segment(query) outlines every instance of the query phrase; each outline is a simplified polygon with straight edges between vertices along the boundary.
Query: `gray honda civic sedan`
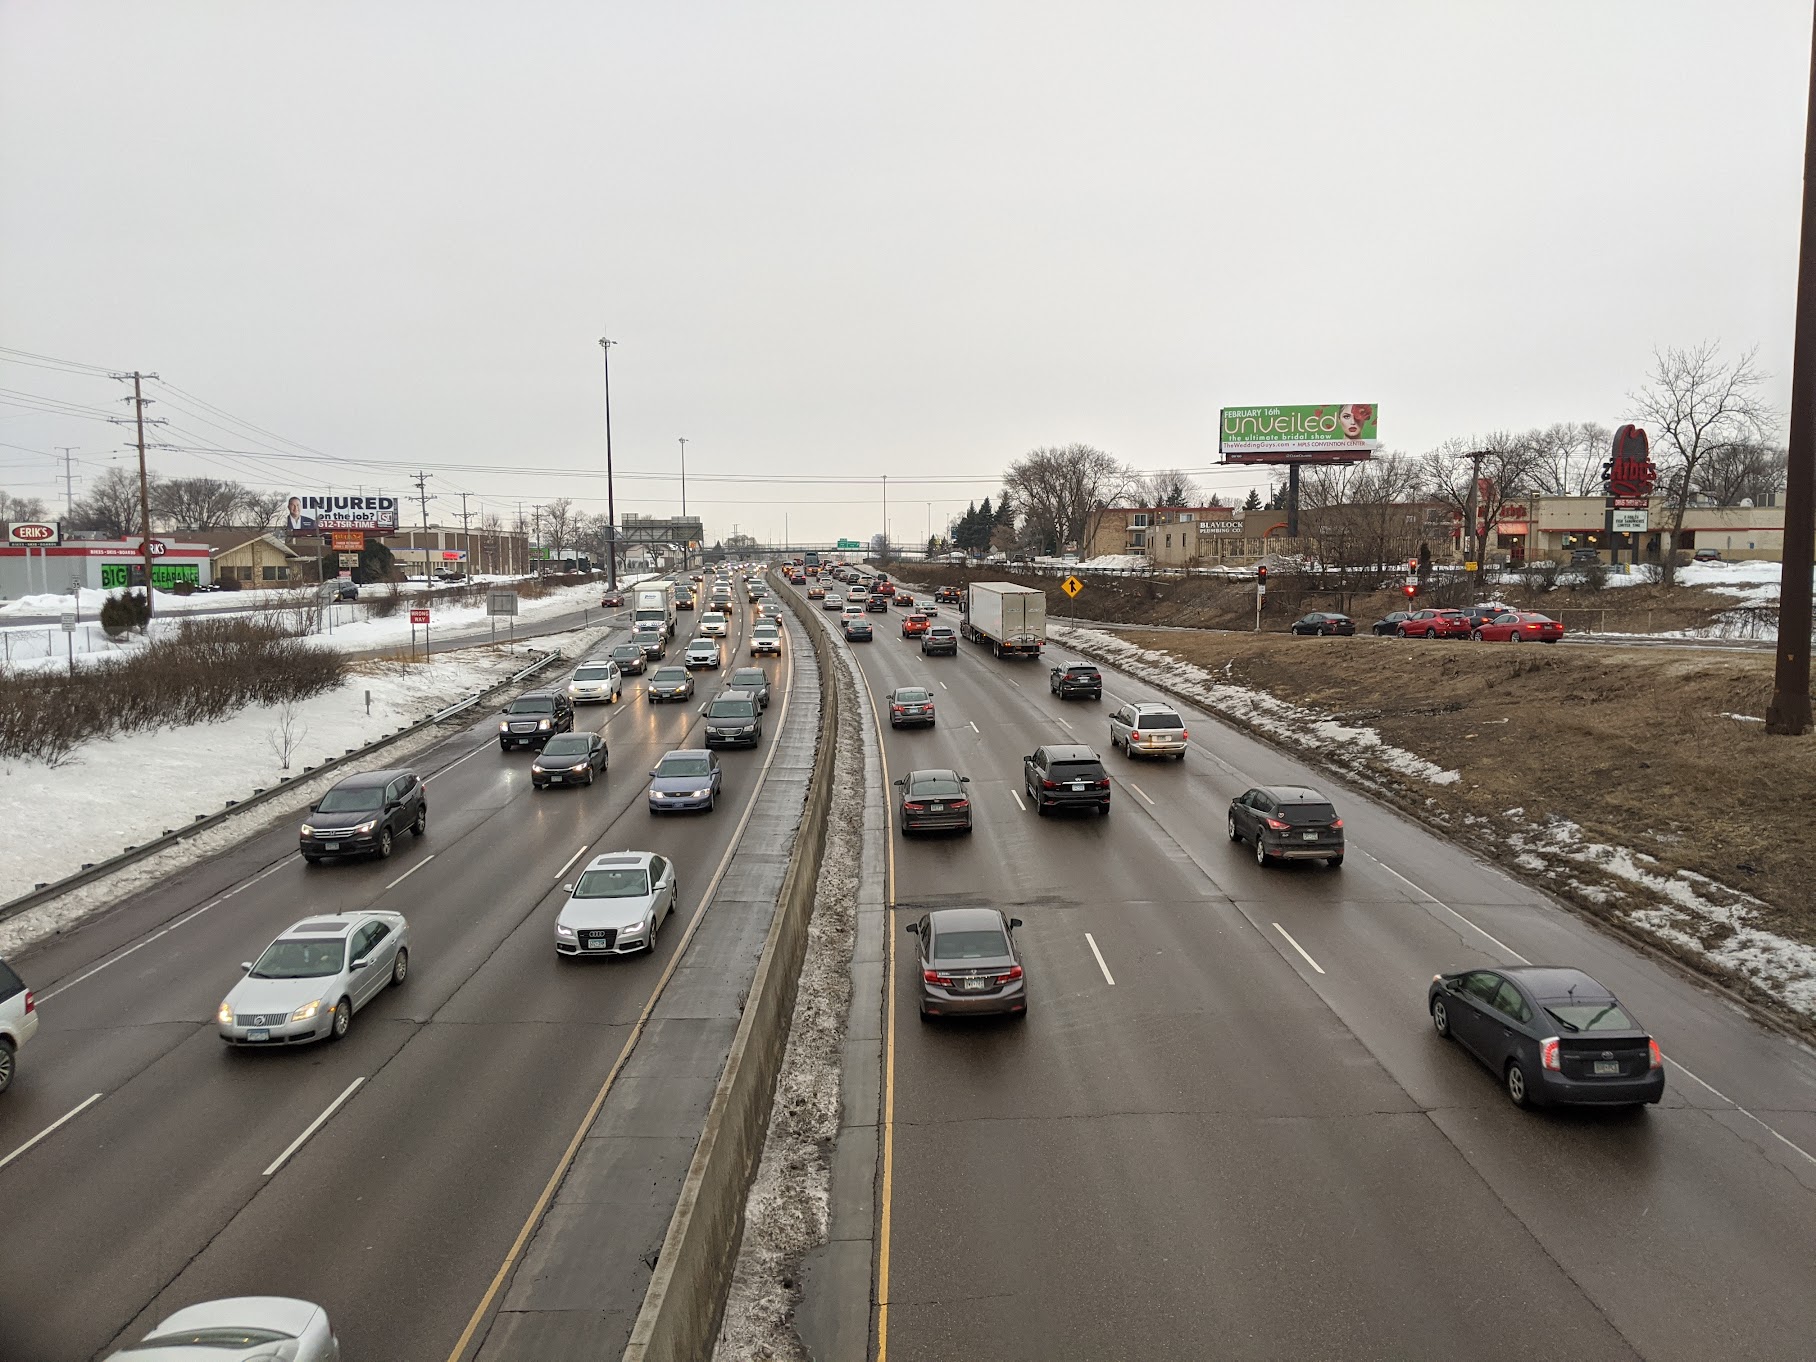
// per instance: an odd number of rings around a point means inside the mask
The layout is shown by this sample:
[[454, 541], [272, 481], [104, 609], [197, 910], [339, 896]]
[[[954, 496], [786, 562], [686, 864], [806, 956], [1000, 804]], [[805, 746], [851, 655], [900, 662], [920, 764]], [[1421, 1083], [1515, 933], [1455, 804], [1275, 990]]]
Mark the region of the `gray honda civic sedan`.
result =
[[924, 1022], [942, 1016], [1005, 1014], [1024, 1017], [1027, 1009], [1027, 983], [1012, 932], [1023, 923], [1019, 918], [1007, 918], [994, 908], [956, 908], [931, 911], [905, 929], [919, 941], [918, 962], [921, 978], [920, 1016]]

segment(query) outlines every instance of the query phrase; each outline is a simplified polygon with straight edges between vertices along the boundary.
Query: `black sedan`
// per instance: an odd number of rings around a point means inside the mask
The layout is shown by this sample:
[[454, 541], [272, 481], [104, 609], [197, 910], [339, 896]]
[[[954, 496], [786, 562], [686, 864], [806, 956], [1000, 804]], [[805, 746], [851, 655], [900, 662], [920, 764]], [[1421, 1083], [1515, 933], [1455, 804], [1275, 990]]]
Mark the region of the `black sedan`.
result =
[[843, 620], [843, 630], [845, 639], [850, 642], [863, 641], [868, 642], [873, 641], [873, 631], [871, 625], [866, 620], [856, 617], [848, 617]]
[[1051, 668], [1049, 680], [1050, 692], [1064, 699], [1076, 696], [1100, 701], [1103, 693], [1103, 683], [1101, 674], [1097, 667], [1088, 663], [1077, 663], [1068, 666]]
[[900, 789], [898, 819], [904, 838], [920, 831], [943, 830], [973, 831], [972, 811], [966, 788], [969, 778], [947, 769], [911, 771], [905, 778], [898, 778], [892, 783]]
[[1297, 620], [1290, 626], [1290, 632], [1295, 635], [1338, 636], [1352, 636], [1355, 632], [1355, 623], [1352, 618], [1339, 612], [1311, 612]]
[[1438, 1036], [1458, 1042], [1500, 1078], [1512, 1103], [1521, 1107], [1558, 1104], [1635, 1106], [1660, 1102], [1664, 1089], [1663, 1057], [1656, 1041], [1629, 1015], [1610, 991], [1579, 969], [1538, 966], [1511, 966], [1436, 975], [1428, 987], [1428, 1007]]
[[609, 757], [607, 745], [601, 734], [592, 732], [559, 734], [549, 738], [531, 765], [532, 788], [541, 789], [553, 785], [592, 785], [598, 776], [606, 773]]
[[727, 688], [746, 692], [756, 697], [761, 708], [767, 711], [770, 701], [770, 691], [767, 676], [761, 666], [734, 668], [726, 682]]
[[924, 1022], [940, 1016], [971, 1015], [1027, 1015], [1027, 983], [1012, 932], [1023, 923], [1019, 918], [1007, 918], [995, 908], [953, 908], [932, 911], [905, 928], [919, 940], [918, 961], [921, 979], [920, 1017]]
[[1378, 636], [1399, 637], [1399, 625], [1404, 621], [1411, 618], [1415, 611], [1395, 611], [1387, 614], [1371, 626], [1372, 633]]
[[621, 644], [613, 647], [610, 653], [610, 659], [618, 665], [622, 674], [631, 675], [640, 675], [645, 672], [649, 658], [643, 647], [636, 644]]

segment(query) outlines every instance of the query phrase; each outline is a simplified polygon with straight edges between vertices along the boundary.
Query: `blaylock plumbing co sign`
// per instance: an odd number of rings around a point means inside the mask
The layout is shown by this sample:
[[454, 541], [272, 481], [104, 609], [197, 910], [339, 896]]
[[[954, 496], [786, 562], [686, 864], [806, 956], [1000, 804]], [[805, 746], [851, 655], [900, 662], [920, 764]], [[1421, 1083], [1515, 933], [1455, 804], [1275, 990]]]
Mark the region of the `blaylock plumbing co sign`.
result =
[[1315, 405], [1226, 408], [1220, 412], [1220, 449], [1223, 463], [1341, 462], [1368, 459], [1380, 445], [1377, 433], [1378, 407], [1371, 403], [1327, 403]]

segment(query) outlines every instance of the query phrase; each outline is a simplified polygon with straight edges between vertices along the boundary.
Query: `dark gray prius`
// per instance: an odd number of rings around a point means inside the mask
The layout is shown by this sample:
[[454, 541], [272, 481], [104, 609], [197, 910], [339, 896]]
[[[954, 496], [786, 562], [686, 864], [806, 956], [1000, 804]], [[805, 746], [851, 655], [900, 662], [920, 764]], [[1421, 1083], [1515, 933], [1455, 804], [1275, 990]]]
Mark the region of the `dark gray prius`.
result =
[[1498, 1077], [1516, 1106], [1563, 1104], [1592, 1105], [1635, 1105], [1660, 1102], [1664, 1089], [1663, 1058], [1656, 1041], [1637, 1024], [1608, 989], [1580, 970], [1556, 967], [1514, 966], [1435, 975], [1428, 989], [1428, 1005], [1438, 1036], [1460, 1042]]
[[1006, 918], [998, 910], [987, 908], [937, 909], [905, 928], [918, 938], [921, 981], [920, 1017], [924, 1022], [938, 1016], [1007, 1014], [1025, 1017], [1027, 1006], [1026, 978], [1014, 944], [1013, 929], [1022, 925], [1020, 918]]

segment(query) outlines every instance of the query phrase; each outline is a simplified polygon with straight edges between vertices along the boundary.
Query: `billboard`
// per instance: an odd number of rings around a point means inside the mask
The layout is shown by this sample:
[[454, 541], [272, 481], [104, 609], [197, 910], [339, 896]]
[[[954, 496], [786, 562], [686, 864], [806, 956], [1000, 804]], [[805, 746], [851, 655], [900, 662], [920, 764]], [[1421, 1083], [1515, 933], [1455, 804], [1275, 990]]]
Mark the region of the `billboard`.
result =
[[1223, 462], [1241, 464], [1367, 460], [1380, 443], [1377, 434], [1378, 406], [1371, 403], [1326, 403], [1316, 405], [1225, 408], [1220, 412], [1220, 450]]
[[398, 499], [387, 496], [344, 496], [324, 494], [299, 494], [288, 497], [285, 512], [285, 527], [291, 535], [312, 535], [324, 532], [371, 531], [379, 533], [395, 533], [398, 528]]

